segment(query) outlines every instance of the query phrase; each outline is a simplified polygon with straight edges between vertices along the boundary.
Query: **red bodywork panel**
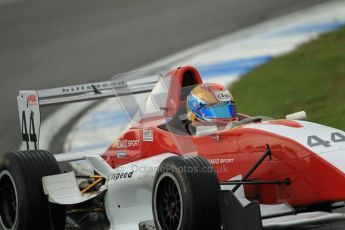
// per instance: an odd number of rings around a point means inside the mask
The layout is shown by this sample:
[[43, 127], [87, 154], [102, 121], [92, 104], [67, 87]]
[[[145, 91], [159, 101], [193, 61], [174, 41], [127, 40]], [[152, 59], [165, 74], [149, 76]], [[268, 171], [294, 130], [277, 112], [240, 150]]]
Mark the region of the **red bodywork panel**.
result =
[[[291, 185], [249, 185], [245, 186], [246, 197], [263, 203], [270, 204], [287, 202], [293, 206], [302, 206], [319, 203], [345, 200], [345, 194], [340, 192], [345, 190], [345, 181], [344, 174], [334, 167], [300, 144], [290, 139], [267, 132], [250, 128], [240, 127], [218, 132], [212, 136], [202, 136], [180, 135], [168, 132], [157, 126], [167, 121], [163, 118], [173, 116], [179, 108], [184, 105], [184, 101], [180, 99], [184, 73], [188, 71], [192, 72], [195, 83], [202, 83], [199, 73], [193, 67], [184, 67], [170, 72], [173, 80], [170, 86], [169, 101], [167, 107], [165, 117], [153, 117], [144, 119], [139, 123], [123, 133], [103, 155], [104, 159], [113, 167], [117, 167], [132, 162], [168, 152], [180, 155], [187, 154], [197, 154], [207, 159], [212, 163], [220, 181], [226, 181], [238, 175], [244, 175], [263, 154], [266, 150], [266, 144], [270, 145], [273, 157], [271, 161], [265, 160], [250, 178], [264, 180], [283, 180], [288, 178], [292, 181]], [[286, 126], [298, 129], [302, 127], [299, 123], [293, 121], [275, 120], [267, 123], [279, 126]]]

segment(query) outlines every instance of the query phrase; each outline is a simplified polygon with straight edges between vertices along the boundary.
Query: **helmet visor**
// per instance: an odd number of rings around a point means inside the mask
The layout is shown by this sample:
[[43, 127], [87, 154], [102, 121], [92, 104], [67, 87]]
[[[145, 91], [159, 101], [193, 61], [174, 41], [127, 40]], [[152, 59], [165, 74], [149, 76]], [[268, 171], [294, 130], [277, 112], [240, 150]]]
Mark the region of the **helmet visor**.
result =
[[216, 118], [223, 119], [236, 118], [236, 108], [235, 103], [228, 101], [226, 102], [221, 102], [216, 104], [210, 105], [206, 105], [202, 108], [202, 112], [206, 118], [213, 119], [218, 119]]

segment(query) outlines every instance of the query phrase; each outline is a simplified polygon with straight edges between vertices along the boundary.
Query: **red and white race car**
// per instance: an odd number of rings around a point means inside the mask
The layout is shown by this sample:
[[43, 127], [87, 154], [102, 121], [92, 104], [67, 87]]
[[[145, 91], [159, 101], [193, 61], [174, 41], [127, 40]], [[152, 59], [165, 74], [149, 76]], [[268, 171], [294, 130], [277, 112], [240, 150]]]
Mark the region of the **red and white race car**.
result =
[[[333, 214], [326, 212], [304, 213], [308, 211], [330, 210], [345, 199], [345, 132], [340, 130], [305, 121], [306, 117], [304, 112], [288, 115], [286, 119], [275, 120], [271, 118], [239, 114], [239, 121], [228, 123], [226, 127], [208, 126], [196, 127], [195, 132], [191, 132], [186, 125], [187, 118], [185, 100], [192, 89], [203, 82], [201, 76], [195, 68], [188, 66], [166, 71], [159, 75], [149, 71], [142, 71], [115, 76], [112, 81], [39, 91], [21, 91], [18, 100], [23, 141], [28, 150], [0, 155], [0, 228], [5, 229], [64, 229], [66, 214], [79, 210], [105, 211], [111, 230], [154, 229], [166, 230], [255, 229], [292, 226], [298, 224], [345, 218], [342, 214]], [[104, 98], [115, 97], [129, 122], [128, 128], [118, 137], [105, 152], [66, 153], [54, 155], [39, 149], [40, 107], [44, 106]], [[90, 175], [81, 175], [78, 170], [60, 173], [66, 163], [84, 159], [92, 169]], [[149, 95], [143, 100], [142, 92]], [[249, 224], [246, 218], [252, 218]]]

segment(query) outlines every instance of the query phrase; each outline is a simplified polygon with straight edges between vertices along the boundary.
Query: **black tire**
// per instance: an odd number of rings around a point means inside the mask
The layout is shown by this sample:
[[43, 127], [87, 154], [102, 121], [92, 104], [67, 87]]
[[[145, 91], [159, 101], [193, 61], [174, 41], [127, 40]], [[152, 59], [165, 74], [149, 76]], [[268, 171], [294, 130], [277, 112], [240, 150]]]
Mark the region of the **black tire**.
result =
[[176, 156], [168, 158], [161, 163], [159, 170], [155, 176], [152, 201], [153, 213], [155, 225], [158, 230], [221, 230], [221, 220], [218, 195], [220, 188], [219, 182], [211, 164], [203, 158], [196, 156], [185, 158]]
[[64, 206], [49, 203], [44, 194], [42, 183], [42, 177], [50, 175], [59, 174], [60, 170], [54, 156], [48, 152], [44, 151], [22, 151], [20, 152], [11, 152], [0, 155], [0, 229], [5, 230], [47, 230], [51, 229], [56, 230], [63, 230], [65, 225], [66, 215], [66, 210]]

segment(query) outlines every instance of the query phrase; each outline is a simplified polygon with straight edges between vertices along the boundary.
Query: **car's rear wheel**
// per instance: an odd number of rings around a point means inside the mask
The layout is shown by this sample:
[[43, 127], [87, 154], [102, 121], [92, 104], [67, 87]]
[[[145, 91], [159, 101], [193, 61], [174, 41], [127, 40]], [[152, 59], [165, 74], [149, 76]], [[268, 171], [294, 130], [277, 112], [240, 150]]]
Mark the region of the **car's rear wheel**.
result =
[[218, 193], [220, 188], [217, 177], [211, 164], [206, 160], [200, 157], [196, 156], [185, 158], [177, 156], [168, 158], [162, 162], [155, 178], [154, 184], [152, 204], [155, 224], [157, 229], [162, 230], [220, 230], [221, 226], [219, 207]]
[[20, 152], [12, 152], [0, 155], [0, 229], [5, 230], [20, 230], [24, 229], [29, 230], [47, 230], [49, 229], [60, 230], [64, 229], [66, 214], [65, 207], [58, 205], [49, 203], [43, 192], [42, 181], [42, 177], [50, 175], [59, 174], [60, 170], [54, 156], [48, 152], [44, 151], [22, 151]]
[[14, 181], [12, 176], [7, 170], [0, 172], [0, 214], [2, 222], [5, 227], [9, 229], [12, 227], [15, 222], [18, 211], [17, 200], [17, 193], [16, 189], [14, 185]]

